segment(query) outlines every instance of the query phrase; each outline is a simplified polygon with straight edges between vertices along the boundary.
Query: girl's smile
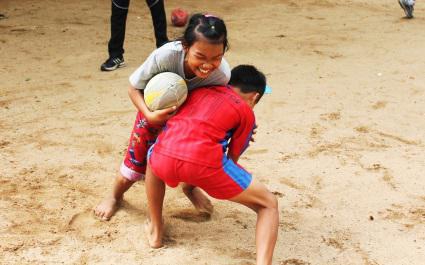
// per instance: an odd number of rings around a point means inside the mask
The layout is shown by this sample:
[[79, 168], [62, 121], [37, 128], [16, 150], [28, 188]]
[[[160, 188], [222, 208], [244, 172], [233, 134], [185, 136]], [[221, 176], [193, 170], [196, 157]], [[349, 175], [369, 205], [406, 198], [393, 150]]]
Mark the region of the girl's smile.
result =
[[220, 66], [224, 53], [223, 43], [215, 44], [211, 43], [204, 39], [200, 39], [191, 46], [185, 49], [186, 55], [184, 67], [186, 78], [192, 78], [196, 76], [203, 79], [208, 77], [211, 73]]

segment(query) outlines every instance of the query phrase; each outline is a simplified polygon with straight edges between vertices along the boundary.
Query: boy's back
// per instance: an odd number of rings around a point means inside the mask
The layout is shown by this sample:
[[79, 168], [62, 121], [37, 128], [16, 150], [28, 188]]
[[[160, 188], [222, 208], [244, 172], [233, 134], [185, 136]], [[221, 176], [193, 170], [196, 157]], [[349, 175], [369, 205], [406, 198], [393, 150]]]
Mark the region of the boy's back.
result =
[[[250, 141], [255, 122], [255, 118], [252, 109], [234, 92], [229, 87], [217, 86], [194, 90], [184, 104], [180, 108], [177, 114], [168, 121], [164, 130], [160, 135], [154, 148], [156, 152], [186, 161], [210, 167], [221, 167], [222, 163], [227, 147], [229, 147], [228, 154], [237, 157], [244, 151]], [[231, 137], [230, 144], [227, 143]]]

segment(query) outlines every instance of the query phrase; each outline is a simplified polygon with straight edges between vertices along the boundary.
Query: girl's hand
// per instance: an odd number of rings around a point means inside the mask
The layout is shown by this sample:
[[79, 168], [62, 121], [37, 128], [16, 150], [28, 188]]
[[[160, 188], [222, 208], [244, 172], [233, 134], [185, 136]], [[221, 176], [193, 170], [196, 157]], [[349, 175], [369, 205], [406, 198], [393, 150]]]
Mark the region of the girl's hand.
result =
[[146, 117], [149, 123], [160, 125], [164, 124], [166, 121], [174, 115], [177, 108], [178, 107], [174, 106], [169, 108], [161, 110], [157, 110], [149, 113]]
[[174, 113], [177, 108], [174, 106], [166, 109], [154, 111], [153, 112], [148, 109], [144, 100], [142, 93], [137, 88], [130, 86], [128, 90], [128, 93], [131, 100], [137, 109], [138, 111], [142, 112], [145, 117], [149, 123], [153, 124], [160, 125], [164, 124]]

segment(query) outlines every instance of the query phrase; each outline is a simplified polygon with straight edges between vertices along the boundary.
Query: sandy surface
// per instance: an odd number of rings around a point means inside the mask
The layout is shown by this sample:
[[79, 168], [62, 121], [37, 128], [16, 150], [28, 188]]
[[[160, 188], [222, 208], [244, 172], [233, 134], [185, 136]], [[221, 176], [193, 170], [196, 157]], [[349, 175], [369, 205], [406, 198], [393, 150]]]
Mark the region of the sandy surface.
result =
[[[231, 48], [226, 57], [231, 64], [252, 63], [265, 72], [274, 91], [256, 109], [259, 127], [256, 140], [240, 162], [278, 196], [281, 218], [274, 262], [279, 265], [358, 265], [424, 265], [425, 254], [425, 6], [418, 0], [413, 21], [402, 19], [403, 13], [396, 1], [376, 0], [328, 1], [322, 0], [290, 1], [185, 1], [167, 0], [167, 13], [178, 5], [191, 11], [207, 11], [221, 15], [228, 24]], [[123, 156], [136, 112], [127, 95], [128, 77], [154, 47], [150, 17], [144, 1], [133, 1], [128, 21], [125, 56], [128, 66], [118, 71], [103, 73], [99, 71], [100, 64], [106, 59], [110, 9], [109, 1], [21, 0], [1, 0], [0, 11], [8, 18], [0, 20], [0, 264], [255, 264], [254, 226], [256, 216], [245, 208], [226, 202], [214, 201], [215, 211], [211, 219], [198, 215], [179, 190], [168, 190], [165, 204], [166, 248], [154, 251], [148, 248], [142, 225], [146, 217], [146, 201], [143, 183], [139, 183], [127, 193], [123, 208], [108, 223], [94, 219], [91, 210], [109, 190]], [[170, 38], [178, 37], [183, 30], [169, 27]]]

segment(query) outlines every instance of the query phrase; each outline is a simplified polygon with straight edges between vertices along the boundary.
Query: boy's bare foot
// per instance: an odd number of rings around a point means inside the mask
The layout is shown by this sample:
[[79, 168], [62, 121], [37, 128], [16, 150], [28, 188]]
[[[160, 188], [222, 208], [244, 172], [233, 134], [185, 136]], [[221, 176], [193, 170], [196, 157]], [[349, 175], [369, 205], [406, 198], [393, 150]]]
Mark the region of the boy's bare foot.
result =
[[185, 184], [182, 189], [184, 193], [189, 199], [197, 210], [204, 213], [212, 214], [213, 210], [213, 206], [211, 202], [201, 189], [198, 187], [196, 187]]
[[116, 200], [115, 198], [111, 197], [106, 197], [104, 200], [93, 209], [95, 215], [99, 218], [104, 221], [108, 221], [115, 213], [118, 209], [122, 200]]
[[145, 224], [144, 225], [146, 235], [148, 239], [148, 242], [151, 248], [160, 248], [163, 246], [162, 241], [162, 233], [163, 223], [161, 226], [160, 230], [156, 231], [154, 231], [152, 224], [150, 220], [146, 220]]

